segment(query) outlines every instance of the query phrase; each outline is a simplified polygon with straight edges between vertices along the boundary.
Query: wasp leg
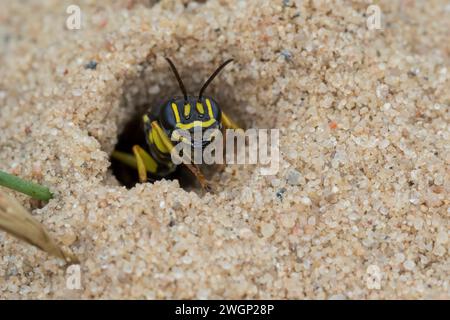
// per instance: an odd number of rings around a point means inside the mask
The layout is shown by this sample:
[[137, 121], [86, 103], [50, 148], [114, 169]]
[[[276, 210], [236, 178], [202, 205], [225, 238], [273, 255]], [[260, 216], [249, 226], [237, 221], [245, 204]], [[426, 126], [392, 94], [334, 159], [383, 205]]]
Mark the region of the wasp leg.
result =
[[171, 152], [174, 147], [174, 146], [171, 141], [167, 135], [156, 121], [153, 121], [151, 124], [152, 130], [155, 130], [156, 134], [155, 144], [156, 144], [159, 150], [165, 153], [171, 153]]
[[111, 157], [128, 166], [132, 168], [137, 169], [137, 167], [136, 158], [131, 154], [120, 151], [116, 151], [116, 150], [112, 153]]
[[232, 120], [222, 111], [221, 120], [221, 122], [224, 128], [226, 129], [243, 130]]
[[139, 178], [140, 182], [142, 183], [147, 181], [147, 171], [151, 172], [152, 173], [156, 173], [157, 171], [157, 164], [155, 160], [142, 148], [138, 145], [134, 145], [132, 149], [136, 159]]
[[137, 168], [139, 177], [139, 181], [142, 183], [147, 181], [147, 172], [143, 158], [141, 157], [140, 150], [139, 146], [135, 145], [132, 149], [136, 159], [137, 164]]
[[206, 191], [212, 193], [213, 191], [213, 189], [198, 167], [195, 164], [185, 163], [186, 167], [191, 171], [199, 182], [202, 188]]
[[[168, 153], [172, 153], [171, 152], [174, 146], [169, 138], [155, 120], [151, 124], [152, 127], [156, 132], [161, 145], [161, 149], [165, 148]], [[201, 185], [204, 190], [208, 192], [212, 192], [212, 188], [207, 181], [207, 180], [196, 165], [188, 163], [183, 163], [195, 176]]]
[[147, 182], [147, 171], [153, 174], [157, 174], [157, 170], [158, 166], [156, 162], [144, 149], [137, 145], [133, 146], [133, 147], [133, 154], [131, 154], [119, 151], [114, 151], [112, 155], [113, 158], [129, 166], [138, 170], [139, 178], [140, 182]]

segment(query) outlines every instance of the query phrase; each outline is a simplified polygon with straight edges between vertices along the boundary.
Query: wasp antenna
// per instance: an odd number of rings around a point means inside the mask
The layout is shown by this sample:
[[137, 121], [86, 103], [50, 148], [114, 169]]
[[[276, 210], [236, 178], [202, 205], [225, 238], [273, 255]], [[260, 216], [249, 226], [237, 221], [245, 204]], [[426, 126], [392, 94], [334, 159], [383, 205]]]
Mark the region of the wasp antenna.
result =
[[165, 57], [165, 58], [169, 64], [178, 82], [180, 88], [183, 94], [185, 101], [187, 101], [187, 93], [186, 89], [178, 72], [175, 66], [171, 60], [169, 58]]
[[201, 100], [204, 92], [209, 85], [213, 80], [226, 65], [233, 61], [233, 59], [230, 59], [221, 64], [208, 79], [200, 90], [199, 95], [199, 100]]

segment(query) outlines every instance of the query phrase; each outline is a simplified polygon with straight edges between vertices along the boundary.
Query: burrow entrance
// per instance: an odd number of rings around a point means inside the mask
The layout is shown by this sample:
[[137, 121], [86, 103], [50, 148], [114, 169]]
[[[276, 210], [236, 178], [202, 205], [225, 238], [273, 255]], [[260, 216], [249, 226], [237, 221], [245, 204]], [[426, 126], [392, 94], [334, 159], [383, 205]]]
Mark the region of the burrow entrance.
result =
[[[177, 83], [168, 65], [159, 67], [156, 73], [153, 67], [143, 63], [138, 77], [130, 77], [125, 83], [121, 106], [126, 112], [125, 120], [119, 128], [120, 131], [115, 149], [132, 154], [132, 147], [137, 144], [146, 149], [147, 145], [142, 123], [142, 116], [157, 104], [161, 104], [172, 96], [180, 96], [180, 91]], [[223, 75], [219, 75], [207, 90], [207, 94], [214, 97], [218, 102], [221, 108], [243, 128], [249, 128], [252, 122], [249, 114], [245, 112], [245, 103], [235, 97], [233, 93], [233, 88], [223, 81]], [[199, 74], [193, 66], [187, 68], [181, 64], [177, 64], [177, 68], [189, 93], [193, 94], [199, 90], [205, 80], [214, 70], [218, 66], [212, 65], [206, 69], [210, 70]], [[111, 158], [111, 165], [112, 173], [120, 183], [128, 188], [134, 187], [139, 181], [137, 170]], [[184, 166], [180, 164], [175, 172], [164, 179], [177, 179], [181, 187], [187, 190], [201, 190], [200, 186], [190, 171]], [[218, 166], [201, 166], [202, 171], [208, 179], [221, 174], [216, 170]], [[230, 70], [223, 70], [222, 73], [230, 72]], [[195, 77], [189, 76], [195, 74]]]
[[[147, 149], [147, 146], [142, 125], [142, 114], [146, 111], [133, 114], [132, 118], [126, 124], [124, 129], [119, 136], [115, 149], [121, 151], [131, 153], [132, 147], [137, 144], [146, 149]], [[134, 169], [120, 162], [115, 159], [111, 158], [111, 168], [113, 173], [119, 182], [128, 188], [132, 188], [139, 182], [137, 170]], [[178, 166], [175, 172], [164, 178], [167, 179], [175, 179], [179, 181], [181, 187], [187, 190], [192, 190], [200, 187], [195, 183], [195, 179], [184, 166]], [[150, 177], [149, 182], [153, 181]]]

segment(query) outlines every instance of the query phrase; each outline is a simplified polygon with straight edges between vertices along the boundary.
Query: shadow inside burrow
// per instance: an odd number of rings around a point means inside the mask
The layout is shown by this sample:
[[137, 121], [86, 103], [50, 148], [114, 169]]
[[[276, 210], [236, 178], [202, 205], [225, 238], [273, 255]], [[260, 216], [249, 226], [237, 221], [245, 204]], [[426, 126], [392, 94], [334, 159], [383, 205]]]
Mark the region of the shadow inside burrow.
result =
[[[118, 138], [118, 142], [115, 147], [115, 150], [126, 152], [131, 154], [133, 145], [138, 145], [147, 150], [147, 144], [144, 133], [144, 129], [142, 123], [142, 113], [136, 113], [126, 125], [124, 129]], [[111, 170], [118, 181], [127, 188], [133, 188], [139, 181], [138, 171], [137, 170], [126, 165], [111, 157]], [[183, 166], [178, 166], [177, 170], [164, 178], [171, 180], [178, 180], [181, 187], [188, 191], [193, 190], [198, 188], [193, 177]], [[159, 180], [158, 178], [150, 177], [148, 182], [153, 182]]]

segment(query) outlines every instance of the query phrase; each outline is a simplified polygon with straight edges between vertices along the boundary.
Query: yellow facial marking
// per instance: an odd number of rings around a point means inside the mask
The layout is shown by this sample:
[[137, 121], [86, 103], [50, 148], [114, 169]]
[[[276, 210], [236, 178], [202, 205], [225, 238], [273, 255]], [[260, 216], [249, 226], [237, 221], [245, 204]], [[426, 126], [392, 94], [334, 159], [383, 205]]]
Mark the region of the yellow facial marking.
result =
[[175, 118], [177, 123], [180, 122], [180, 117], [177, 106], [175, 103], [172, 103], [171, 105]]
[[191, 105], [189, 103], [185, 105], [184, 108], [184, 117], [187, 118], [190, 116], [191, 109]]
[[[175, 118], [176, 122], [176, 127], [183, 130], [188, 130], [194, 127], [208, 127], [217, 121], [214, 118], [211, 102], [209, 99], [206, 99], [207, 113], [208, 111], [209, 119], [206, 121], [200, 121], [196, 120], [189, 123], [181, 123], [180, 117], [177, 105], [173, 102], [171, 105]], [[183, 114], [185, 118], [189, 117], [191, 110], [191, 105], [187, 103], [184, 107]], [[205, 108], [203, 104], [199, 102], [196, 103], [196, 108], [199, 113], [204, 114], [205, 112]]]
[[200, 114], [204, 114], [205, 111], [204, 110], [203, 104], [199, 102], [197, 102], [196, 107], [198, 111]]
[[208, 113], [211, 120], [214, 117], [213, 114], [211, 103], [209, 99], [206, 99], [207, 109], [208, 107]]
[[147, 116], [149, 115], [144, 115], [143, 118], [143, 122], [145, 123], [149, 123], [150, 121], [149, 117]]
[[212, 118], [208, 120], [203, 122], [204, 121], [195, 121], [185, 124], [181, 123], [177, 123], [177, 128], [183, 129], [184, 130], [188, 130], [194, 127], [208, 127], [212, 125], [212, 124], [217, 121], [213, 118]]

